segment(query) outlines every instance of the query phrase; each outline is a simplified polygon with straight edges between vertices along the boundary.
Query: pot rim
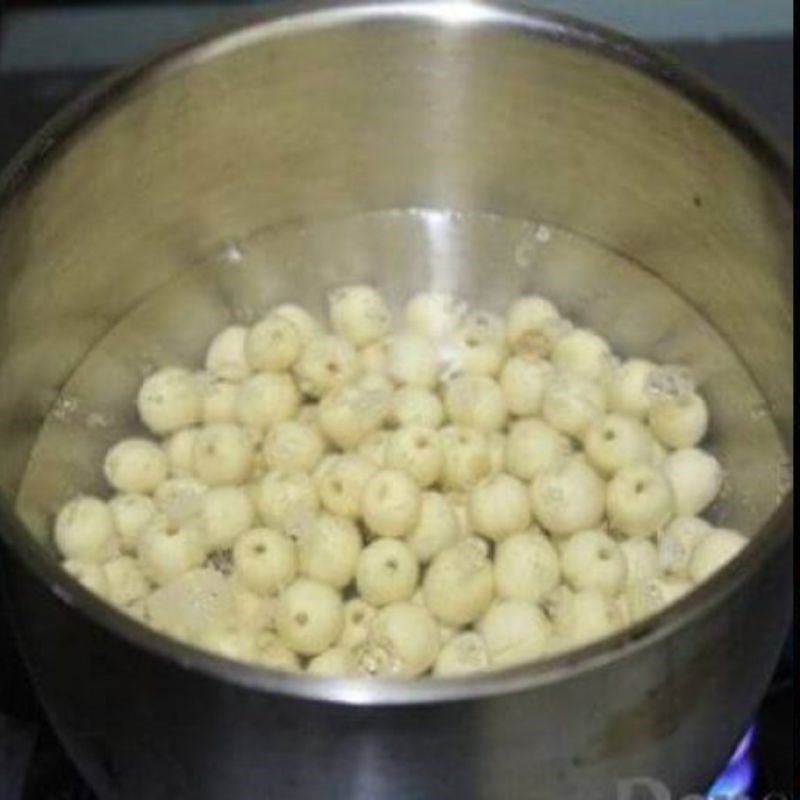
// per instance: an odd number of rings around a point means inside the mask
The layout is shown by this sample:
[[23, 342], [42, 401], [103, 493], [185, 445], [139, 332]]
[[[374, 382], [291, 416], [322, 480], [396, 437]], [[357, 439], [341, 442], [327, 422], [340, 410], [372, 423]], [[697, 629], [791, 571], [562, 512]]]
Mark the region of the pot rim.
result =
[[[488, 25], [521, 29], [528, 35], [585, 50], [639, 72], [688, 100], [725, 129], [770, 173], [791, 204], [793, 197], [793, 167], [790, 153], [721, 90], [652, 47], [613, 30], [562, 13], [534, 9], [509, 0], [348, 0], [292, 2], [284, 0], [246, 20], [219, 26], [111, 74], [58, 112], [22, 149], [0, 176], [0, 220], [20, 184], [36, 175], [76, 135], [131, 94], [170, 75], [252, 42], [376, 18], [427, 19], [434, 24], [459, 26]], [[663, 611], [605, 639], [534, 663], [466, 677], [412, 681], [381, 679], [336, 679], [281, 672], [220, 657], [168, 638], [139, 623], [85, 589], [36, 543], [5, 497], [0, 496], [0, 538], [19, 559], [60, 600], [113, 635], [179, 667], [246, 688], [316, 701], [361, 705], [407, 705], [470, 700], [545, 686], [603, 667], [675, 635], [728, 600], [790, 538], [793, 497], [791, 490], [740, 556], [686, 596]]]

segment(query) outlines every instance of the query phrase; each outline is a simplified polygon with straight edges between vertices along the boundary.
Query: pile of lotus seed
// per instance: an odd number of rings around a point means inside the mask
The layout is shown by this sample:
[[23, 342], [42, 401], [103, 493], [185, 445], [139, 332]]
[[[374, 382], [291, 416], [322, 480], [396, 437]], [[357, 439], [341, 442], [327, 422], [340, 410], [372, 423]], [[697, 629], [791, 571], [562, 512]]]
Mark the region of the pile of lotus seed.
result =
[[112, 445], [102, 467], [114, 494], [108, 500], [81, 494], [57, 514], [53, 534], [66, 569], [90, 590], [161, 633], [232, 659], [321, 676], [419, 677], [464, 675], [532, 661], [609, 635], [669, 605], [734, 557], [748, 541], [743, 535], [699, 518], [722, 488], [723, 472], [717, 458], [698, 447], [708, 428], [708, 408], [685, 368], [616, 358], [603, 337], [569, 322], [547, 298], [531, 295], [514, 300], [503, 316], [475, 309], [447, 293], [422, 292], [409, 299], [397, 325], [382, 294], [369, 285], [334, 289], [328, 296], [329, 330], [300, 305], [280, 304], [251, 326], [231, 325], [213, 337], [202, 370], [167, 365], [146, 377], [137, 396], [138, 415], [149, 433]]

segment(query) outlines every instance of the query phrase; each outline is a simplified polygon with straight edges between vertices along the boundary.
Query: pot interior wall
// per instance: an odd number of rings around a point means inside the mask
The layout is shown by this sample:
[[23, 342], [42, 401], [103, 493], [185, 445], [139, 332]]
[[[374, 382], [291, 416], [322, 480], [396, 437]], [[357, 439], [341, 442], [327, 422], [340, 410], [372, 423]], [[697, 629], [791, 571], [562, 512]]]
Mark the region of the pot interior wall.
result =
[[485, 307], [499, 309], [522, 291], [546, 292], [580, 323], [599, 328], [621, 353], [692, 366], [712, 407], [712, 446], [729, 470], [721, 522], [755, 534], [787, 491], [787, 455], [791, 426], [791, 203], [767, 159], [758, 159], [728, 130], [657, 79], [623, 66], [615, 56], [568, 42], [557, 24], [491, 22], [482, 26], [421, 10], [402, 21], [357, 19], [346, 26], [323, 12], [236, 34], [116, 88], [103, 111], [49, 150], [7, 201], [0, 218], [0, 428], [4, 433], [0, 490], [43, 544], [55, 509], [75, 491], [100, 490], [100, 456], [111, 441], [138, 429], [131, 402], [144, 373], [158, 365], [199, 361], [211, 334], [229, 320], [250, 320], [275, 301], [294, 300], [321, 310], [327, 288], [357, 280], [381, 285], [397, 308], [412, 291], [428, 287], [454, 290]]

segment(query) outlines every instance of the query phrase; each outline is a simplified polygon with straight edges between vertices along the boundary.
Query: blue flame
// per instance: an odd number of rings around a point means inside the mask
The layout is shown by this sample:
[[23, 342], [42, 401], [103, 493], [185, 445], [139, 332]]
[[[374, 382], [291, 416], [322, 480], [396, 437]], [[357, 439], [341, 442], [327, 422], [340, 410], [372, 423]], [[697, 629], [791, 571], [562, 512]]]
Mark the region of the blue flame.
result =
[[726, 768], [713, 785], [707, 794], [708, 800], [732, 800], [745, 797], [752, 785], [755, 777], [755, 770], [752, 757], [752, 747], [755, 727], [751, 726], [738, 745]]

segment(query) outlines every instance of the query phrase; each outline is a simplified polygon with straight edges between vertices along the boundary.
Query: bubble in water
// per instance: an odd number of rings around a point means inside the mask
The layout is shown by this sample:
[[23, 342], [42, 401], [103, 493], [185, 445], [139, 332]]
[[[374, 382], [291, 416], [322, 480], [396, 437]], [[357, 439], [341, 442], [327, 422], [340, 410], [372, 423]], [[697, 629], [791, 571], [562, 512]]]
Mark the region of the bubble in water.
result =
[[783, 462], [777, 465], [777, 477], [778, 499], [781, 499], [793, 489], [793, 472], [791, 463], [787, 462]]
[[464, 354], [462, 349], [450, 338], [441, 340], [438, 346], [438, 352], [440, 364], [439, 377], [442, 382], [449, 382], [460, 374], [463, 369]]
[[655, 606], [660, 606], [666, 602], [662, 588], [656, 581], [649, 581], [645, 586], [645, 590], [648, 597]]
[[193, 482], [176, 479], [161, 496], [158, 501], [161, 510], [172, 524], [179, 525], [184, 523], [199, 515], [202, 507], [204, 489]]
[[720, 488], [717, 495], [719, 499], [724, 499], [731, 496], [734, 490], [731, 474], [724, 469], [721, 474], [720, 483]]
[[568, 396], [570, 392], [571, 386], [570, 380], [567, 374], [560, 372], [556, 372], [550, 375], [547, 381], [548, 388], [554, 396]]
[[208, 565], [213, 569], [225, 576], [229, 576], [233, 571], [233, 564], [232, 553], [229, 551], [215, 551], [208, 557]]
[[471, 380], [454, 382], [448, 389], [448, 400], [456, 409], [467, 410], [475, 403], [479, 400], [479, 394], [480, 390]]
[[397, 672], [399, 666], [397, 657], [387, 644], [368, 640], [355, 651], [356, 672], [366, 676], [388, 675]]
[[659, 550], [659, 554], [662, 568], [669, 570], [680, 564], [684, 559], [685, 553], [685, 549], [682, 543], [676, 538], [668, 538], [661, 541]]
[[554, 344], [560, 339], [564, 337], [574, 330], [574, 326], [572, 322], [566, 318], [562, 317], [558, 317], [544, 322], [541, 327], [540, 333], [549, 340], [550, 344]]
[[516, 265], [521, 268], [526, 268], [534, 265], [538, 247], [537, 233], [529, 230], [527, 230], [520, 240], [515, 249], [514, 258]]
[[157, 371], [159, 367], [156, 361], [151, 358], [147, 358], [139, 363], [139, 373], [143, 380]]
[[552, 233], [549, 227], [545, 225], [539, 225], [536, 230], [535, 237], [537, 242], [544, 243], [548, 243], [552, 237]]
[[468, 313], [469, 305], [466, 300], [453, 298], [452, 311], [453, 317], [456, 323], [460, 323]]
[[199, 371], [194, 374], [194, 381], [198, 391], [202, 394], [210, 394], [217, 386], [223, 382], [210, 373], [205, 371]]
[[110, 427], [114, 424], [114, 419], [112, 415], [104, 412], [95, 411], [88, 414], [86, 418], [86, 426], [91, 429], [102, 430]]
[[298, 544], [305, 540], [309, 539], [314, 533], [316, 529], [316, 516], [310, 509], [300, 506], [296, 506], [287, 510], [285, 521], [285, 532], [287, 536]]
[[77, 399], [68, 395], [60, 394], [56, 399], [50, 413], [53, 418], [62, 421], [66, 421], [75, 416], [79, 408], [79, 403]]
[[362, 391], [356, 391], [347, 395], [345, 403], [353, 413], [359, 416], [373, 417], [382, 415], [387, 409], [388, 401], [387, 395], [383, 392], [378, 390], [364, 390]]
[[274, 452], [279, 460], [287, 460], [299, 455], [303, 448], [302, 443], [295, 439], [286, 437], [277, 439], [273, 444]]
[[548, 500], [554, 503], [559, 503], [564, 501], [564, 494], [563, 490], [557, 487], [548, 487], [545, 492], [545, 495]]
[[673, 365], [658, 368], [652, 371], [646, 382], [645, 391], [654, 397], [671, 398], [677, 399], [692, 394], [695, 388], [694, 381], [690, 371], [687, 367]]
[[222, 253], [222, 261], [230, 265], [242, 263], [244, 259], [244, 251], [240, 242], [236, 240], [231, 240], [225, 244]]
[[484, 540], [476, 538], [471, 538], [463, 542], [462, 547], [462, 551], [468, 564], [475, 569], [482, 567], [486, 562], [488, 554], [488, 545]]
[[498, 315], [489, 312], [481, 311], [476, 311], [465, 319], [463, 323], [466, 330], [462, 334], [462, 338], [467, 339], [474, 336], [480, 342], [490, 341], [503, 335], [504, 331], [504, 320]]
[[336, 287], [328, 290], [326, 294], [328, 303], [333, 304], [343, 300], [347, 297], [348, 291], [347, 287]]
[[474, 635], [469, 635], [461, 638], [455, 643], [455, 647], [458, 652], [459, 660], [462, 664], [470, 665], [477, 668], [487, 666], [487, 656], [486, 651], [479, 637]]
[[523, 242], [516, 248], [514, 256], [514, 261], [517, 267], [523, 269], [528, 268], [533, 266], [535, 261], [535, 249], [529, 242]]
[[612, 289], [607, 286], [598, 286], [593, 291], [593, 303], [598, 304], [605, 303], [609, 301], [615, 301], [617, 297], [616, 293]]
[[763, 420], [769, 417], [769, 411], [766, 402], [761, 400], [755, 403], [754, 403], [750, 410], [751, 419], [757, 421]]
[[573, 596], [572, 592], [566, 585], [562, 584], [557, 588], [546, 595], [542, 602], [543, 609], [550, 619], [554, 620], [560, 616], [566, 614], [569, 610], [573, 600]]
[[233, 307], [232, 314], [234, 321], [244, 324], [250, 324], [254, 322], [256, 317], [256, 311], [252, 307], [243, 305], [238, 305]]

